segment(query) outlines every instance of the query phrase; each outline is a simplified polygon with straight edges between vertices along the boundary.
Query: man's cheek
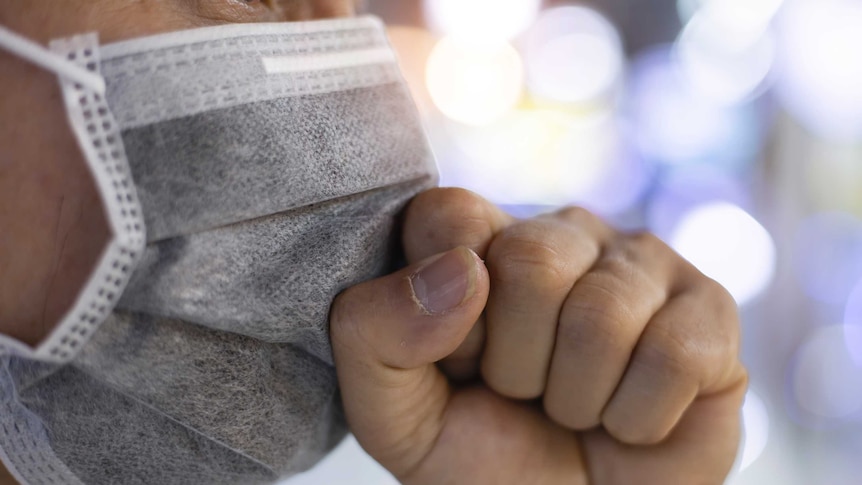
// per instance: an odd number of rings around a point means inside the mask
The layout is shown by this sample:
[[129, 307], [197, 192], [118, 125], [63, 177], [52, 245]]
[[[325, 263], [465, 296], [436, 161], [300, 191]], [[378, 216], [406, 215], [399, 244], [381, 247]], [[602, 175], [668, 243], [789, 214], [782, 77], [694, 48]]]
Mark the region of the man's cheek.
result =
[[357, 0], [200, 0], [195, 2], [193, 7], [195, 15], [205, 22], [232, 23], [299, 21], [353, 16], [355, 12]]

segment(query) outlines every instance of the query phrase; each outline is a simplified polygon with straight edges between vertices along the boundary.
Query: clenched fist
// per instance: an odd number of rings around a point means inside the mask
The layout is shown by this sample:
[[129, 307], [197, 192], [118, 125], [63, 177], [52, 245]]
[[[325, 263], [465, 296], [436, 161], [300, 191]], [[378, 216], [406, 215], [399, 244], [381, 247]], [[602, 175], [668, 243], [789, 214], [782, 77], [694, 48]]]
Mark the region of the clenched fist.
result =
[[403, 238], [409, 268], [346, 290], [335, 300], [330, 321], [335, 360], [347, 418], [354, 435], [365, 450], [405, 484], [494, 484], [695, 485], [721, 484], [734, 461], [740, 433], [739, 411], [748, 377], [738, 359], [739, 329], [736, 307], [730, 295], [652, 235], [618, 233], [585, 210], [571, 208], [528, 220], [515, 220], [476, 195], [459, 189], [436, 189], [417, 196], [407, 210]]

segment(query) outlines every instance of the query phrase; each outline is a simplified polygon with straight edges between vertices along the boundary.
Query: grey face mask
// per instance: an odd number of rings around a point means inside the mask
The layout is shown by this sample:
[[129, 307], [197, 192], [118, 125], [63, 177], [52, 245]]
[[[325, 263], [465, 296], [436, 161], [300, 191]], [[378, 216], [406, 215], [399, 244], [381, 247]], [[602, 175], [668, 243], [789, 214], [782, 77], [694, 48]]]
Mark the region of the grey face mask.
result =
[[230, 25], [167, 34], [101, 46], [92, 34], [52, 42], [50, 55], [0, 30], [0, 45], [58, 72], [71, 124], [100, 189], [114, 234], [103, 258], [69, 314], [38, 349], [0, 337], [0, 457], [17, 479], [27, 484], [122, 483], [190, 484], [267, 483], [310, 467], [344, 435], [326, 323], [330, 302], [341, 289], [391, 270], [397, 242], [393, 235], [397, 214], [414, 194], [435, 184], [434, 161], [379, 20], [364, 18], [283, 24]]

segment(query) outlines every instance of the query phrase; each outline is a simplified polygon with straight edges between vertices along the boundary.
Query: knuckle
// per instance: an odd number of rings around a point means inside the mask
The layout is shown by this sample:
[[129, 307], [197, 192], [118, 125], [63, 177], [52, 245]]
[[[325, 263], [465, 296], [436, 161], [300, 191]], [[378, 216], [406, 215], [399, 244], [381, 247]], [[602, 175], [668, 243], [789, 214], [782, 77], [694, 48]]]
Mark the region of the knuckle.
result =
[[699, 309], [697, 315], [700, 315], [699, 325], [710, 337], [709, 341], [710, 345], [703, 350], [705, 354], [712, 354], [716, 357], [720, 357], [730, 352], [735, 352], [739, 345], [741, 330], [737, 304], [732, 295], [722, 285], [711, 279], [704, 277], [691, 291], [693, 295], [693, 302], [691, 306]]
[[[629, 288], [629, 294], [637, 295], [644, 301], [654, 302], [666, 300], [667, 296], [667, 284], [662, 277], [649, 271], [649, 266], [644, 260], [651, 257], [651, 253], [645, 253], [630, 245], [623, 245], [607, 251], [594, 272], [608, 275], [616, 285], [616, 289]], [[634, 302], [622, 301], [623, 304], [633, 304]]]
[[478, 195], [465, 189], [453, 188], [434, 188], [418, 194], [411, 202], [409, 211], [422, 218], [437, 217], [447, 214], [461, 214], [466, 211], [476, 214], [484, 213], [484, 200]]
[[710, 302], [712, 302], [711, 308], [719, 315], [723, 317], [730, 317], [735, 321], [738, 317], [738, 306], [733, 296], [723, 285], [712, 279], [704, 277], [704, 281], [702, 283], [703, 291]]
[[675, 253], [667, 244], [654, 234], [649, 232], [638, 232], [632, 234], [624, 235], [618, 238], [616, 243], [608, 253], [628, 262], [630, 268], [641, 268], [647, 265], [648, 261], [654, 261], [658, 259], [662, 261], [672, 261], [676, 259]]
[[582, 207], [576, 206], [568, 206], [559, 210], [557, 213], [562, 218], [579, 225], [604, 225], [604, 222], [596, 215], [590, 211]]
[[615, 283], [607, 284], [597, 284], [594, 277], [581, 282], [566, 304], [563, 321], [558, 330], [558, 339], [573, 346], [586, 343], [607, 348], [627, 347], [631, 331], [636, 326], [635, 318], [625, 300], [614, 287]]
[[467, 190], [466, 189], [432, 189], [416, 196], [407, 210], [405, 221], [405, 234], [407, 239], [418, 238], [426, 243], [430, 241], [438, 246], [439, 251], [462, 245], [477, 250], [483, 247], [493, 236], [494, 229], [488, 213], [487, 202], [479, 196]]
[[549, 399], [546, 394], [542, 402], [543, 409], [547, 417], [556, 424], [564, 428], [572, 430], [585, 430], [590, 429], [601, 424], [599, 417], [591, 415], [586, 416], [573, 413], [566, 400], [561, 400]]
[[647, 423], [635, 424], [628, 420], [611, 418], [603, 419], [602, 424], [609, 434], [621, 442], [629, 445], [640, 446], [649, 446], [658, 444], [666, 438], [668, 432], [657, 427], [648, 425]]
[[359, 300], [355, 295], [357, 291], [354, 286], [343, 291], [336, 296], [331, 306], [329, 318], [330, 332], [330, 337], [334, 347], [338, 347], [342, 344], [350, 345], [350, 341], [355, 339], [358, 326], [354, 322], [355, 318], [359, 311], [358, 304]]
[[504, 284], [529, 285], [539, 291], [549, 291], [568, 290], [574, 282], [575, 277], [572, 273], [571, 262], [567, 260], [565, 248], [561, 247], [552, 237], [547, 237], [548, 229], [534, 220], [508, 227], [494, 239], [489, 250], [487, 262], [492, 279]]
[[672, 251], [668, 245], [653, 233], [646, 231], [640, 231], [627, 236], [632, 246], [633, 246], [639, 250], [648, 254], [653, 254], [659, 252], [668, 252]]
[[544, 378], [540, 379], [532, 378], [524, 378], [524, 376], [514, 376], [506, 366], [502, 366], [484, 356], [483, 357], [479, 366], [480, 373], [486, 386], [501, 396], [512, 399], [524, 400], [535, 399], [541, 396], [544, 391]]
[[678, 335], [671, 331], [665, 330], [658, 327], [651, 331], [652, 338], [645, 341], [642, 347], [635, 358], [635, 362], [652, 373], [663, 376], [675, 381], [683, 382], [687, 380], [699, 380], [698, 376], [702, 374], [705, 363], [703, 356], [703, 349], [698, 340]]

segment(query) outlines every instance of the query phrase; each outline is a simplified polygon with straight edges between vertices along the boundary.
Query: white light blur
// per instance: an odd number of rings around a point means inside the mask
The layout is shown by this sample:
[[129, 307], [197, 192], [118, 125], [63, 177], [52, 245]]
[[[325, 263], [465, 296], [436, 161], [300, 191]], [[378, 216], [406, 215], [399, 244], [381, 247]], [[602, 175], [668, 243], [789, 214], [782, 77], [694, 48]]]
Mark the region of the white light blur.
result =
[[862, 408], [862, 369], [854, 361], [847, 351], [845, 344], [845, 326], [837, 325], [818, 329], [800, 348], [797, 354], [791, 382], [794, 397], [800, 408], [813, 415], [825, 418], [843, 418], [849, 416]]
[[617, 141], [612, 118], [607, 114], [584, 118], [562, 112], [549, 110], [517, 110], [508, 114], [496, 122], [482, 127], [472, 128], [453, 126], [449, 136], [467, 159], [445, 167], [446, 160], [441, 160], [441, 171], [458, 172], [454, 177], [458, 182], [499, 204], [561, 205], [581, 200], [602, 177], [613, 158]]
[[718, 202], [696, 207], [683, 217], [671, 238], [671, 245], [702, 272], [722, 284], [733, 296], [739, 305], [745, 304], [763, 292], [770, 284], [774, 276], [776, 264], [776, 250], [771, 236], [754, 218], [737, 206], [724, 202]]
[[537, 97], [569, 103], [580, 103], [593, 100], [612, 91], [620, 79], [624, 64], [624, 56], [619, 35], [614, 26], [599, 13], [587, 7], [575, 6], [565, 6], [550, 9], [542, 13], [526, 35], [525, 52], [528, 88]]
[[757, 118], [751, 106], [729, 106], [720, 104], [697, 92], [685, 78], [675, 61], [670, 48], [661, 47], [639, 56], [632, 67], [627, 106], [635, 140], [642, 154], [651, 160], [668, 165], [681, 165], [705, 162], [734, 169], [751, 161], [758, 150], [758, 131]]
[[862, 2], [854, 0], [789, 0], [779, 19], [780, 45], [780, 67], [777, 86], [782, 103], [809, 129], [822, 136], [832, 139], [855, 139], [862, 135], [862, 60], [859, 50], [862, 45]]
[[744, 430], [744, 438], [742, 456], [739, 471], [743, 471], [758, 459], [765, 449], [768, 442], [770, 427], [770, 418], [766, 407], [763, 401], [755, 391], [749, 390], [746, 395], [745, 401], [742, 410], [742, 414]]
[[426, 72], [426, 82], [431, 98], [440, 111], [453, 120], [470, 125], [486, 124], [502, 116], [513, 108], [522, 96], [523, 88], [523, 68], [520, 54], [506, 41], [475, 41], [448, 35], [439, 41], [429, 56]]
[[424, 9], [427, 21], [434, 31], [441, 34], [478, 39], [506, 40], [515, 36], [532, 24], [539, 11], [541, 0], [507, 0], [503, 2], [495, 0], [424, 0]]
[[856, 364], [862, 366], [862, 279], [851, 292], [846, 303], [843, 322], [845, 327], [845, 340], [846, 346], [851, 356]]
[[807, 295], [819, 301], [841, 305], [845, 303], [850, 293], [856, 284], [862, 277], [862, 222], [849, 214], [838, 212], [827, 212], [813, 215], [799, 223], [793, 243], [793, 258], [794, 272], [799, 283]]
[[776, 49], [773, 34], [767, 26], [754, 23], [741, 22], [737, 16], [728, 15], [726, 0], [710, 2], [693, 16], [679, 36], [676, 45], [677, 60], [683, 73], [694, 89], [718, 103], [731, 104], [747, 101], [761, 92], [765, 87], [774, 62]]

